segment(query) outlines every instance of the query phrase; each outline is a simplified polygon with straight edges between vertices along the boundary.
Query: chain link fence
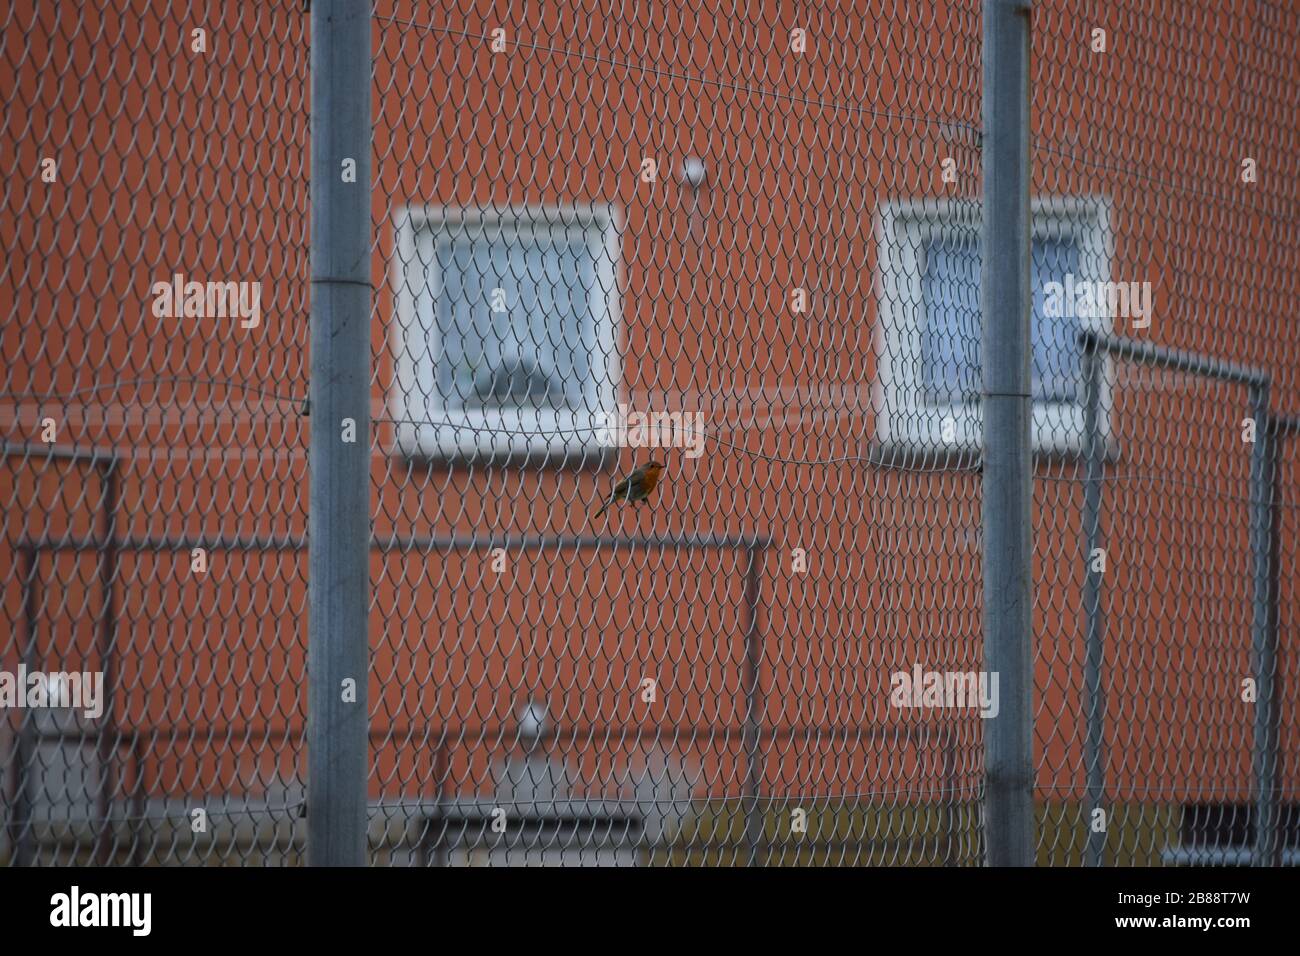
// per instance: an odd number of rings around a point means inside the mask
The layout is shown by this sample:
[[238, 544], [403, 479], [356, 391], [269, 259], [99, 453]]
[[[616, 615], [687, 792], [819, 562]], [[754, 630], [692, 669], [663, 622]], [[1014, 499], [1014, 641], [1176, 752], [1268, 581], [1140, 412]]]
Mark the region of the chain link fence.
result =
[[[373, 8], [371, 430], [338, 438], [370, 445], [369, 849], [375, 865], [978, 865], [984, 862], [985, 729], [1017, 695], [985, 669], [981, 516], [982, 16], [980, 3], [643, 5], [384, 2]], [[13, 864], [295, 864], [306, 861], [308, 440], [320, 414], [308, 400], [310, 14], [299, 5], [19, 3], [0, 19], [4, 239], [0, 667], [15, 691], [0, 720], [0, 860]], [[1034, 849], [1040, 864], [1290, 863], [1296, 853], [1292, 539], [1298, 339], [1286, 306], [1296, 281], [1297, 11], [1286, 3], [1035, 3], [1031, 20]]]
[[[1036, 3], [1033, 16], [1032, 155], [1036, 196], [1085, 196], [1099, 208], [1096, 269], [1070, 261], [1080, 331], [1097, 333], [1098, 346], [1071, 351], [1072, 388], [1086, 393], [1089, 356], [1096, 360], [1096, 429], [1070, 426], [1069, 438], [1085, 445], [1082, 458], [1040, 468], [1036, 492], [1037, 786], [1043, 809], [1039, 861], [1144, 865], [1296, 862], [1295, 802], [1294, 427], [1300, 354], [1286, 304], [1295, 285], [1297, 200], [1292, 152], [1297, 144], [1296, 8], [1283, 3], [1095, 5]], [[1057, 227], [1046, 208], [1034, 216], [1046, 256]]]

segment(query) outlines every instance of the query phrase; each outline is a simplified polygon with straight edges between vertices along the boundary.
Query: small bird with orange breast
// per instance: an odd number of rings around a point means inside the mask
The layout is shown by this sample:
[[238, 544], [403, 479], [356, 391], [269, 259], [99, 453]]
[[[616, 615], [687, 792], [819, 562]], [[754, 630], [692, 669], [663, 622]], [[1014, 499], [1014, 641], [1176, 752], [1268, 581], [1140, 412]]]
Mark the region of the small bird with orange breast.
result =
[[659, 482], [665, 465], [652, 461], [637, 468], [629, 475], [617, 483], [609, 500], [593, 515], [592, 520], [600, 517], [611, 505], [620, 500], [637, 503], [644, 502], [654, 490]]

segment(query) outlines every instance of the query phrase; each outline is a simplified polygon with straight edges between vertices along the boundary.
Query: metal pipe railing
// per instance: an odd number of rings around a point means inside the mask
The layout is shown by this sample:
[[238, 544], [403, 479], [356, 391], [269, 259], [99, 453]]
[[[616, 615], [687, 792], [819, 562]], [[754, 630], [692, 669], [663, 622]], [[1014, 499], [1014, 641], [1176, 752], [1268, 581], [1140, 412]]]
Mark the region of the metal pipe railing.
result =
[[[773, 543], [770, 534], [651, 536], [616, 538], [592, 535], [491, 535], [378, 535], [370, 537], [369, 548], [382, 553], [425, 553], [502, 548], [514, 550], [604, 549], [612, 550], [681, 549], [741, 550], [746, 551], [743, 708], [744, 718], [740, 731], [745, 761], [746, 837], [751, 865], [762, 861], [763, 821], [760, 790], [763, 777], [764, 706], [762, 684], [761, 581], [766, 550]], [[92, 460], [106, 468], [110, 478], [103, 497], [103, 533], [89, 536], [25, 539], [15, 545], [23, 555], [29, 555], [32, 569], [24, 579], [24, 606], [33, 601], [38, 580], [35, 570], [40, 553], [96, 551], [100, 556], [101, 579], [106, 587], [100, 630], [100, 646], [105, 668], [105, 724], [96, 734], [102, 784], [97, 799], [96, 859], [103, 864], [111, 851], [111, 789], [115, 775], [108, 771], [116, 757], [108, 730], [113, 726], [108, 684], [116, 680], [115, 656], [116, 612], [112, 588], [118, 554], [123, 552], [189, 551], [195, 548], [257, 552], [300, 551], [308, 548], [308, 536], [116, 536], [116, 455], [99, 450], [83, 452], [74, 448], [4, 444], [2, 453], [74, 460]], [[17, 803], [25, 793], [28, 762], [19, 757], [16, 778]], [[29, 646], [35, 646], [34, 608], [29, 625]], [[15, 814], [13, 826], [30, 817], [30, 810]]]
[[[1101, 487], [1106, 451], [1099, 429], [1098, 409], [1102, 379], [1099, 356], [1103, 354], [1137, 363], [1207, 377], [1246, 387], [1249, 411], [1256, 425], [1250, 463], [1249, 492], [1250, 507], [1249, 540], [1254, 563], [1251, 632], [1251, 656], [1257, 691], [1252, 762], [1255, 797], [1253, 861], [1258, 865], [1278, 865], [1283, 855], [1278, 832], [1279, 807], [1277, 794], [1279, 723], [1276, 688], [1280, 542], [1275, 443], [1300, 432], [1300, 419], [1270, 412], [1270, 375], [1262, 369], [1199, 354], [1086, 330], [1079, 335], [1085, 362], [1085, 454], [1088, 480], [1085, 490], [1085, 683], [1089, 696], [1085, 757], [1090, 805], [1100, 805], [1105, 787], [1103, 674], [1104, 636], [1100, 575], [1091, 571], [1091, 553], [1100, 540]], [[1088, 861], [1096, 866], [1104, 862], [1104, 834], [1089, 834]]]
[[[101, 485], [100, 518], [101, 533], [89, 539], [89, 549], [100, 553], [99, 578], [102, 604], [97, 636], [97, 643], [104, 672], [104, 712], [101, 725], [95, 733], [99, 781], [95, 797], [100, 819], [105, 822], [96, 832], [94, 858], [101, 863], [106, 861], [109, 846], [107, 820], [114, 785], [115, 731], [112, 708], [112, 682], [115, 677], [115, 636], [114, 579], [116, 575], [116, 552], [112, 544], [115, 534], [118, 501], [117, 470], [119, 455], [111, 448], [66, 446], [3, 441], [0, 445], [0, 457], [41, 458], [51, 460], [89, 463], [98, 473]], [[28, 789], [27, 773], [33, 756], [33, 720], [30, 713], [24, 711], [19, 728], [13, 800], [15, 818], [11, 831], [16, 861], [23, 864], [30, 850], [28, 835], [32, 802]], [[37, 654], [37, 606], [40, 548], [29, 543], [18, 543], [15, 548], [21, 556], [24, 570], [23, 597], [25, 631], [24, 662], [31, 668]], [[19, 820], [29, 820], [27, 831], [17, 827]]]

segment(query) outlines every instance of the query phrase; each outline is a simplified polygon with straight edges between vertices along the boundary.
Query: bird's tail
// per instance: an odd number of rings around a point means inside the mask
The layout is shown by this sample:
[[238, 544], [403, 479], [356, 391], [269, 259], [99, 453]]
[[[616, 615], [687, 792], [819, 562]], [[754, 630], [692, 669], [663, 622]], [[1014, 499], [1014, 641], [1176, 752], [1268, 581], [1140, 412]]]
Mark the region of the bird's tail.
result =
[[593, 515], [591, 520], [595, 520], [604, 514], [612, 502], [607, 502]]

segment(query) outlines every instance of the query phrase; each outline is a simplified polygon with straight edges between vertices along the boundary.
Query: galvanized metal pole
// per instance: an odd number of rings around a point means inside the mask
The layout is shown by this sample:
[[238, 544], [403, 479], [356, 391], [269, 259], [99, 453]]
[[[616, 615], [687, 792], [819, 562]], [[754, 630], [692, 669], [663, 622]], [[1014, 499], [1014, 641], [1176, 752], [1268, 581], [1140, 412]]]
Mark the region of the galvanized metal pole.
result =
[[765, 816], [761, 800], [765, 774], [762, 740], [765, 707], [762, 684], [762, 663], [764, 651], [760, 626], [760, 593], [766, 547], [756, 540], [747, 550], [747, 565], [744, 588], [746, 614], [744, 683], [745, 703], [742, 736], [746, 768], [745, 801], [745, 826], [748, 851], [747, 866], [763, 866], [766, 861], [763, 849]]
[[1276, 711], [1277, 650], [1273, 606], [1278, 597], [1273, 591], [1275, 576], [1271, 567], [1273, 548], [1274, 445], [1276, 438], [1269, 411], [1269, 386], [1256, 383], [1249, 391], [1250, 413], [1255, 423], [1255, 442], [1251, 449], [1250, 480], [1251, 519], [1249, 536], [1254, 568], [1252, 631], [1252, 668], [1256, 682], [1253, 769], [1255, 792], [1254, 834], [1252, 863], [1257, 866], [1277, 866], [1282, 861], [1278, 821], [1277, 767], [1279, 738]]
[[309, 865], [360, 866], [366, 863], [368, 731], [369, 480], [370, 286], [371, 0], [313, 0], [311, 14], [311, 384], [310, 512], [308, 526], [309, 670], [307, 845]]
[[990, 866], [1028, 866], [1033, 860], [1031, 709], [1032, 671], [1031, 643], [1032, 599], [1031, 570], [1032, 423], [1030, 306], [1029, 5], [1025, 0], [984, 0], [983, 93], [983, 234], [982, 238], [983, 370], [983, 500], [985, 668], [998, 674], [1001, 701], [997, 715], [986, 722], [985, 830], [987, 862]]
[[1083, 519], [1085, 576], [1083, 594], [1083, 608], [1085, 628], [1084, 687], [1086, 710], [1085, 769], [1087, 781], [1088, 832], [1085, 863], [1090, 866], [1103, 866], [1106, 832], [1092, 827], [1091, 812], [1097, 810], [1108, 811], [1105, 805], [1106, 765], [1104, 747], [1106, 703], [1104, 688], [1104, 640], [1105, 628], [1101, 569], [1093, 554], [1102, 547], [1101, 514], [1105, 443], [1100, 431], [1100, 404], [1103, 361], [1097, 339], [1091, 336], [1084, 344], [1085, 413], [1084, 418], [1084, 455], [1086, 466]]
[[[33, 816], [36, 787], [32, 779], [36, 768], [35, 762], [39, 744], [35, 709], [22, 707], [17, 716], [16, 763], [14, 770], [13, 812], [10, 819], [12, 856], [13, 863], [18, 866], [32, 866], [36, 861]], [[40, 577], [40, 552], [34, 547], [21, 547], [18, 552], [20, 558], [23, 584], [23, 614], [25, 630], [21, 661], [29, 673], [41, 669], [37, 630]]]
[[1279, 831], [1282, 824], [1277, 781], [1285, 778], [1284, 752], [1280, 745], [1280, 727], [1284, 719], [1282, 710], [1286, 697], [1282, 683], [1283, 677], [1279, 663], [1279, 639], [1282, 545], [1281, 535], [1283, 502], [1278, 463], [1281, 459], [1287, 429], [1277, 416], [1271, 416], [1268, 448], [1270, 500], [1269, 550], [1267, 555], [1269, 588], [1266, 639], [1261, 670], [1268, 671], [1268, 713], [1264, 715], [1265, 741], [1270, 756], [1259, 772], [1259, 791], [1268, 804], [1257, 809], [1261, 819], [1268, 821], [1267, 829], [1257, 830], [1258, 842], [1268, 850], [1258, 851], [1265, 864], [1272, 867], [1283, 866], [1285, 840]]
[[97, 827], [95, 841], [95, 859], [98, 866], [111, 865], [115, 839], [110, 818], [116, 784], [114, 771], [118, 757], [119, 736], [116, 724], [115, 691], [118, 678], [117, 653], [117, 607], [115, 599], [115, 582], [117, 575], [117, 513], [119, 501], [118, 471], [114, 460], [101, 463], [102, 503], [104, 521], [99, 560], [99, 576], [102, 599], [101, 615], [97, 629], [100, 661], [103, 672], [102, 711], [96, 749], [96, 759], [100, 775], [96, 805]]

